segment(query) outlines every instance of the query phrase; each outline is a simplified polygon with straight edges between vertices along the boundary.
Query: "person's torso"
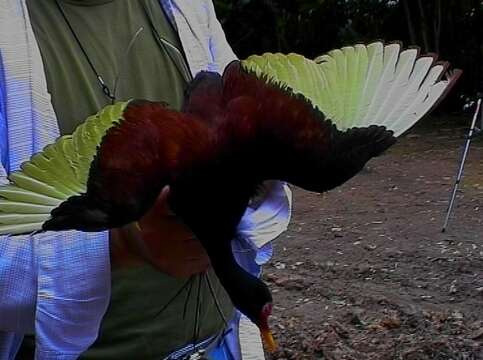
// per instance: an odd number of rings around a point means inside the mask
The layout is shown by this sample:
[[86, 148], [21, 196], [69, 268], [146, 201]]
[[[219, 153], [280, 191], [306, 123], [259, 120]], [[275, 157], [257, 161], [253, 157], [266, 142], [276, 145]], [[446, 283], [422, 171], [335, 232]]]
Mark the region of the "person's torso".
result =
[[[181, 49], [180, 41], [175, 30], [169, 22], [157, 0], [128, 1], [124, 0], [62, 0], [60, 10], [54, 0], [27, 0], [34, 32], [38, 41], [45, 67], [48, 87], [62, 134], [71, 133], [77, 125], [109, 103], [110, 99], [103, 93], [93, 70], [87, 61], [87, 57], [112, 91], [117, 77], [116, 100], [139, 98], [168, 102], [174, 109], [179, 109], [182, 103], [187, 76], [183, 71], [183, 57], [174, 57], [155, 39], [149, 18], [159, 34], [168, 42]], [[187, 280], [175, 279], [154, 269], [147, 264], [113, 269], [111, 303], [102, 323], [99, 339], [81, 358], [86, 359], [159, 359], [196, 338], [200, 340], [216, 334], [224, 328], [224, 323], [214, 302], [206, 280], [200, 281], [197, 276], [187, 286]], [[224, 314], [229, 319], [233, 313], [233, 308], [227, 295], [212, 272], [211, 277]], [[86, 58], [62, 14], [62, 10], [86, 53]], [[130, 51], [126, 53], [130, 42], [142, 26], [144, 30], [137, 36]], [[176, 294], [176, 298], [158, 315], [156, 315]], [[197, 305], [199, 316], [195, 322]]]
[[[101, 76], [111, 93], [115, 93], [116, 101], [137, 98], [166, 102], [176, 109], [180, 108], [183, 98], [183, 92], [186, 85], [186, 76], [180, 72], [182, 58], [174, 59], [172, 55], [156, 38], [153, 29], [166, 41], [181, 49], [179, 37], [165, 15], [157, 0], [126, 1], [122, 0], [58, 0], [59, 8], [54, 0], [46, 0], [40, 1], [28, 0], [27, 3], [34, 32], [40, 48], [45, 67], [47, 83], [62, 134], [71, 133], [86, 117], [95, 113], [111, 101], [102, 91], [96, 73]], [[80, 43], [76, 41], [73, 31]]]

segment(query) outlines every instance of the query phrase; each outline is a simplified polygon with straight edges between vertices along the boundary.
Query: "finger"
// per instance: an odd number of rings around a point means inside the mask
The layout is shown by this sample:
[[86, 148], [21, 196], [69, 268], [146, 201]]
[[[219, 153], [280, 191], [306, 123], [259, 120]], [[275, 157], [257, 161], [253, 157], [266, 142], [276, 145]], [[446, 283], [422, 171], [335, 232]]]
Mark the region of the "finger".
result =
[[158, 201], [162, 201], [163, 202], [167, 201], [168, 196], [169, 196], [170, 191], [170, 187], [171, 186], [167, 185], [165, 186], [164, 186], [159, 195], [157, 199]]
[[125, 235], [126, 242], [130, 250], [145, 260], [145, 261], [152, 262], [153, 258], [143, 238], [141, 230], [137, 223], [132, 223], [120, 228], [125, 232], [126, 236]]
[[172, 212], [169, 208], [167, 202], [167, 198], [169, 194], [169, 186], [165, 186], [160, 192], [153, 205], [147, 212], [140, 220], [141, 225], [145, 228], [148, 223], [153, 222], [157, 223], [161, 219], [167, 220], [165, 219], [172, 216]]
[[174, 212], [170, 209], [168, 202], [168, 198], [170, 193], [170, 186], [166, 185], [161, 191], [157, 199], [156, 204], [157, 206], [159, 203], [161, 211], [166, 215], [171, 216], [175, 216]]

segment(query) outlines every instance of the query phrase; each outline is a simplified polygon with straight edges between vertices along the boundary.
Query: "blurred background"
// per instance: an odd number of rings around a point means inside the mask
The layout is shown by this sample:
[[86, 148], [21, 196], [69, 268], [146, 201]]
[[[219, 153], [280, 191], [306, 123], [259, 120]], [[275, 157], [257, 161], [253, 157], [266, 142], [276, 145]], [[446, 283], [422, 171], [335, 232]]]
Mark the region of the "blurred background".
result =
[[434, 52], [439, 54], [440, 58], [451, 62], [452, 67], [461, 68], [465, 73], [439, 111], [447, 113], [456, 113], [462, 110], [463, 104], [483, 90], [483, 0], [214, 0], [215, 6], [230, 43], [239, 57], [244, 58], [251, 54], [259, 54], [265, 52], [295, 52], [311, 58], [332, 49], [361, 42], [366, 43], [376, 40], [393, 41], [402, 41], [405, 47], [416, 45], [420, 47], [422, 53]]
[[312, 58], [334, 48], [377, 40], [402, 41], [405, 47], [418, 45], [423, 53], [433, 52], [465, 72], [456, 86], [434, 112], [406, 135], [383, 157], [370, 162], [366, 170], [342, 187], [321, 196], [294, 189], [294, 212], [289, 229], [275, 242], [274, 257], [264, 268], [264, 277], [274, 296], [273, 330], [280, 350], [266, 358], [273, 360], [348, 360], [446, 360], [450, 359], [483, 360], [483, 238], [483, 135], [474, 140], [466, 164], [464, 177], [449, 230], [443, 234], [441, 230], [466, 134], [475, 106], [462, 107], [470, 103], [483, 88], [483, 0], [214, 0], [229, 41], [240, 58], [265, 52], [295, 52]]

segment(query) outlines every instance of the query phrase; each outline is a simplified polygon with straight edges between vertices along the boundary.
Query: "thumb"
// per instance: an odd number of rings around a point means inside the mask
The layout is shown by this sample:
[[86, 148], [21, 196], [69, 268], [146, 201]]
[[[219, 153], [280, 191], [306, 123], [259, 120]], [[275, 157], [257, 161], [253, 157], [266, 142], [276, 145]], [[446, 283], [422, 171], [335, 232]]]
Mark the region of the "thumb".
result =
[[152, 216], [156, 216], [156, 217], [164, 215], [164, 216], [169, 215], [174, 215], [174, 214], [169, 207], [168, 203], [168, 199], [170, 191], [170, 189], [169, 185], [166, 185], [161, 191], [158, 196], [153, 206], [148, 212], [146, 215], [149, 219]]

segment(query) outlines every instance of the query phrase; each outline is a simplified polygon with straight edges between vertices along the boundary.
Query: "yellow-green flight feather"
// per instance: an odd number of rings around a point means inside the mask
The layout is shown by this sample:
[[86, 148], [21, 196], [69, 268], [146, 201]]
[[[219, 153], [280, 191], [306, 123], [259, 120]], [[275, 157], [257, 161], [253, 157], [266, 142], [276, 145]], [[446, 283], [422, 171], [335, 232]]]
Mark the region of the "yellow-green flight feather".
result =
[[459, 69], [447, 74], [445, 64], [434, 62], [434, 55], [419, 56], [419, 49], [414, 48], [403, 51], [400, 43], [385, 44], [381, 42], [375, 42], [367, 45], [359, 44], [334, 50], [311, 60], [295, 54], [284, 55], [274, 54], [254, 55], [243, 61], [243, 66], [259, 75], [264, 75], [291, 88], [297, 93], [304, 95], [341, 129], [374, 125], [384, 125], [398, 136], [410, 128], [440, 101], [455, 82], [461, 73]]
[[60, 137], [56, 142], [45, 147], [41, 152], [36, 154], [28, 161], [22, 164], [20, 170], [9, 174], [10, 185], [0, 186], [0, 235], [9, 235], [21, 234], [40, 230], [42, 225], [50, 216], [50, 211], [71, 196], [79, 194], [86, 190], [87, 180], [91, 162], [104, 135], [109, 128], [121, 121], [124, 110], [128, 103], [127, 101], [108, 106], [89, 118], [75, 130], [73, 134]]

